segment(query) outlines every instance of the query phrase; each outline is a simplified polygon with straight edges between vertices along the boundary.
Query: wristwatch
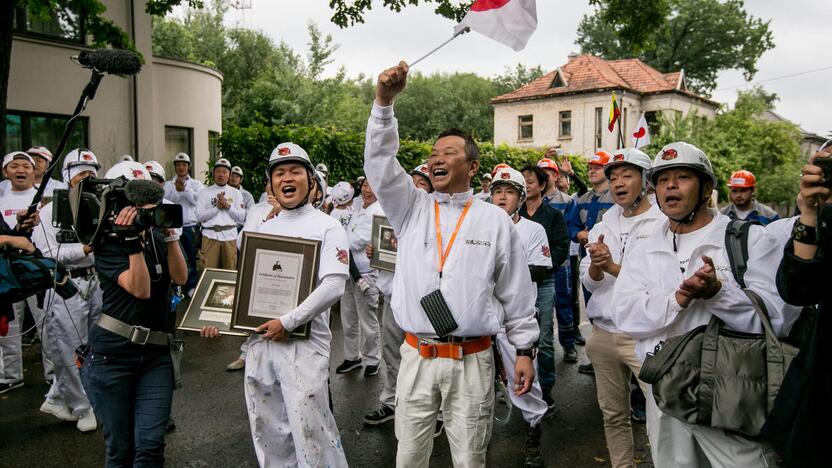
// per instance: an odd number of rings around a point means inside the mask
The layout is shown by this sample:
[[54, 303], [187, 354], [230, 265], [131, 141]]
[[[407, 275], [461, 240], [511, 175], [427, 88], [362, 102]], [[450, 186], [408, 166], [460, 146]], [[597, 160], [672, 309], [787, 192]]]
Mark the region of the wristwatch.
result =
[[801, 243], [811, 245], [817, 245], [818, 242], [817, 237], [817, 228], [813, 226], [809, 226], [802, 224], [799, 220], [794, 223], [791, 235], [792, 239]]
[[530, 347], [532, 348], [524, 349], [516, 349], [516, 356], [527, 356], [533, 359], [536, 357], [537, 352], [537, 348], [535, 347]]

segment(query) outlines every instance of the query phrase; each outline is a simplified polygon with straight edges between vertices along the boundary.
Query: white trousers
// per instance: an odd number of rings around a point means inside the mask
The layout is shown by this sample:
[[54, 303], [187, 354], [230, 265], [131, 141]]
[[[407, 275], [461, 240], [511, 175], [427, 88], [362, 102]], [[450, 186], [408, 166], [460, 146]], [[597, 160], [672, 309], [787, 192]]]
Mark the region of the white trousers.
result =
[[[28, 297], [25, 302], [31, 312], [36, 325], [37, 333], [42, 343], [41, 350], [41, 354], [44, 372], [44, 379], [47, 381], [54, 381], [55, 375], [53, 362], [47, 351], [52, 344], [47, 342], [51, 339], [44, 333], [45, 325], [45, 313], [44, 308], [50, 305], [49, 300], [49, 295], [44, 295], [43, 308], [39, 307], [37, 303], [37, 296], [32, 296]], [[23, 314], [21, 313], [20, 318], [23, 319]], [[61, 297], [55, 296], [59, 299]]]
[[433, 447], [433, 434], [438, 412], [441, 408], [454, 466], [458, 468], [485, 467], [487, 448], [493, 425], [494, 397], [494, 366], [493, 353], [490, 348], [478, 353], [466, 355], [460, 360], [444, 358], [422, 359], [416, 350], [405, 342], [400, 346], [401, 360], [396, 389], [395, 433], [398, 440], [396, 464], [399, 468], [427, 467]]
[[315, 350], [304, 340], [289, 339], [279, 342], [267, 341], [258, 336], [252, 336], [249, 340], [246, 363], [244, 390], [255, 451], [260, 467], [346, 467], [347, 463], [336, 422], [329, 408], [328, 384], [329, 368], [329, 358]]
[[[351, 277], [346, 282], [344, 294], [340, 302], [340, 313], [344, 338], [344, 360], [361, 360], [365, 366], [374, 366], [379, 364], [380, 358], [380, 348], [381, 334], [378, 317], [379, 292], [374, 283], [366, 293], [361, 292]], [[367, 276], [372, 281], [372, 277], [368, 274]]]
[[[538, 379], [534, 380], [531, 391], [521, 396], [515, 395], [513, 390], [515, 385], [514, 372], [516, 361], [516, 348], [509, 342], [505, 333], [501, 331], [497, 336], [497, 343], [503, 367], [505, 371], [508, 383], [507, 386], [508, 395], [514, 407], [520, 410], [524, 419], [530, 426], [534, 427], [540, 424], [548, 409], [548, 405], [542, 398], [542, 390], [540, 385]], [[533, 364], [535, 369], [537, 369], [537, 362], [536, 358]]]
[[8, 331], [6, 337], [0, 337], [0, 383], [15, 383], [23, 380], [22, 352], [21, 328], [24, 316], [25, 302], [18, 302], [13, 304], [14, 320], [10, 321], [8, 325]]
[[52, 300], [50, 308], [47, 312], [47, 317], [44, 335], [44, 349], [54, 364], [55, 378], [46, 398], [51, 403], [67, 406], [75, 416], [82, 417], [92, 408], [82, 386], [79, 371], [76, 365], [75, 349], [87, 340], [90, 316], [99, 316], [102, 304], [102, 293], [96, 276], [89, 279], [78, 278], [73, 280], [79, 291], [75, 296], [65, 300], [52, 291], [47, 295], [46, 303]]
[[404, 333], [398, 325], [393, 316], [392, 310], [388, 299], [384, 297], [382, 311], [382, 355], [384, 362], [384, 383], [380, 395], [380, 400], [382, 404], [391, 407], [395, 407], [395, 402], [396, 382], [401, 361], [400, 348], [404, 339]]
[[688, 424], [663, 413], [657, 406], [652, 394], [652, 389], [649, 385], [646, 394], [646, 407], [647, 429], [653, 462], [656, 467], [692, 468], [707, 467], [719, 468], [752, 467], [777, 467], [777, 456], [768, 444], [753, 441], [741, 436], [718, 429]]

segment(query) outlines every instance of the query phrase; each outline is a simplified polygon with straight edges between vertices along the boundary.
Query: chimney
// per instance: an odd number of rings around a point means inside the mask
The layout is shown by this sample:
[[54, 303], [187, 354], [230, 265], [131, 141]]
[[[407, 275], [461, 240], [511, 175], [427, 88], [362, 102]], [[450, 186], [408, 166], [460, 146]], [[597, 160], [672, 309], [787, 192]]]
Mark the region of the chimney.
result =
[[568, 56], [568, 62], [571, 62], [580, 55], [579, 53], [575, 52], [570, 52]]

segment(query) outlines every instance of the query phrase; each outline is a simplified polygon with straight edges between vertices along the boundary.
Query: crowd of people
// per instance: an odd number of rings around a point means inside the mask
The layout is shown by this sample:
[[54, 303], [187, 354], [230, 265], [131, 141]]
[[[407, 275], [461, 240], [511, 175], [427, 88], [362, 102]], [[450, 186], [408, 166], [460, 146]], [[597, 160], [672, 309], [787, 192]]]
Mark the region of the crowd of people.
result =
[[[343, 333], [343, 359], [334, 372], [384, 376], [377, 409], [363, 417], [367, 425], [395, 424], [397, 467], [427, 467], [435, 437], [446, 433], [454, 466], [484, 466], [499, 398], [509, 399], [527, 424], [523, 466], [544, 467], [545, 451], [541, 446], [542, 419], [554, 405], [556, 329], [564, 363], [577, 364], [576, 346], [586, 345], [587, 362], [578, 371], [594, 375], [610, 462], [613, 467], [635, 466], [632, 421], [646, 421], [653, 463], [660, 467], [813, 465], [821, 462], [821, 424], [830, 413], [827, 333], [824, 247], [828, 246], [830, 183], [815, 159], [832, 157], [832, 148], [815, 154], [800, 174], [799, 215], [783, 219], [755, 199], [756, 178], [741, 168], [720, 182], [705, 152], [683, 141], [664, 146], [654, 158], [634, 148], [595, 152], [587, 161], [587, 184], [554, 147], [524, 167], [482, 167], [476, 141], [454, 128], [438, 135], [425, 164], [405, 169], [396, 158], [400, 140], [392, 102], [406, 87], [408, 67], [402, 63], [380, 74], [366, 132], [363, 178], [330, 184], [328, 171], [296, 143], [280, 143], [269, 156], [265, 188], [258, 202], [243, 187], [244, 171], [223, 158], [213, 163], [210, 186], [193, 178], [190, 155], [176, 154], [170, 180], [159, 162], [121, 161], [103, 177], [147, 181], [151, 201], [122, 209], [115, 218], [113, 239], [93, 245], [63, 240], [51, 222], [54, 189], [75, 187], [88, 177], [99, 177], [100, 164], [91, 150], [79, 148], [64, 156], [60, 181], [42, 178], [54, 155], [42, 146], [4, 156], [0, 201], [3, 219], [0, 241], [6, 251], [40, 252], [64, 264], [79, 293], [65, 300], [52, 291], [12, 305], [7, 335], [0, 338], [0, 394], [23, 386], [21, 327], [25, 313], [33, 315], [43, 344], [44, 377], [52, 384], [40, 409], [89, 433], [101, 427], [106, 443], [107, 466], [162, 466], [175, 382], [172, 335], [176, 327], [171, 295], [192, 296], [202, 269], [237, 269], [240, 244], [245, 231], [320, 241], [315, 289], [296, 308], [258, 326], [226, 369], [246, 371], [243, 384], [255, 453], [260, 466], [348, 466], [329, 395], [331, 342], [330, 309], [337, 304]], [[710, 325], [716, 319], [725, 329], [751, 337], [768, 330], [801, 349], [765, 411], [771, 418], [758, 434], [745, 434], [671, 415], [666, 395], [638, 377], [645, 362], [662, 354], [663, 344]], [[373, 267], [372, 225], [375, 216], [385, 216], [395, 234], [395, 272]], [[181, 229], [140, 228], [133, 222], [142, 210], [164, 203], [180, 204], [184, 220]], [[736, 220], [746, 221], [741, 275], [727, 237]], [[714, 189], [727, 182], [731, 204], [717, 210]], [[48, 184], [39, 210], [30, 216], [26, 211], [41, 183]], [[720, 390], [693, 386], [678, 390], [699, 392], [699, 411], [712, 411], [703, 394]], [[308, 324], [309, 339], [292, 339], [289, 332]], [[592, 325], [585, 339], [579, 327], [581, 309]], [[220, 330], [204, 326], [201, 336], [217, 339]], [[738, 386], [736, 401], [749, 389]]]

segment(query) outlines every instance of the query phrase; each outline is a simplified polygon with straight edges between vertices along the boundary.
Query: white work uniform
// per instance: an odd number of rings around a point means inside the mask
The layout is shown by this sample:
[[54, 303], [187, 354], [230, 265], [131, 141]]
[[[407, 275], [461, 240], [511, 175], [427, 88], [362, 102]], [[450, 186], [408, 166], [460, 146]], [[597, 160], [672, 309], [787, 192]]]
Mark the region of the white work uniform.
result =
[[392, 285], [395, 273], [383, 270], [379, 270], [378, 278], [375, 284], [383, 298], [381, 314], [381, 352], [384, 363], [384, 381], [379, 397], [381, 403], [391, 408], [395, 408], [395, 400], [396, 382], [401, 360], [400, 347], [404, 339], [404, 333], [396, 322], [391, 307]]
[[[57, 180], [50, 177], [47, 182], [46, 187], [44, 190], [43, 197], [54, 197], [54, 189], [64, 189], [68, 188], [66, 184], [62, 181]], [[35, 184], [35, 189], [39, 188], [39, 184]]]
[[[497, 334], [497, 342], [503, 367], [507, 378], [507, 387], [508, 395], [514, 407], [520, 410], [525, 421], [532, 427], [538, 426], [548, 409], [548, 404], [542, 399], [542, 389], [537, 379], [533, 382], [532, 389], [527, 393], [518, 397], [513, 391], [515, 385], [514, 374], [516, 359], [516, 348], [509, 343], [504, 330]], [[545, 229], [541, 224], [520, 217], [514, 225], [519, 235], [527, 255], [528, 265], [552, 268], [551, 256]], [[536, 286], [533, 282], [529, 294], [533, 297], [537, 297]], [[537, 363], [535, 358], [534, 367], [537, 370]]]
[[257, 232], [321, 241], [316, 288], [298, 307], [279, 319], [287, 330], [293, 330], [304, 323], [311, 322], [311, 333], [308, 339], [287, 338], [281, 341], [266, 341], [258, 334], [250, 337], [245, 373], [245, 393], [255, 451], [260, 467], [310, 466], [346, 467], [347, 463], [335, 420], [329, 408], [328, 382], [331, 333], [329, 326], [330, 307], [343, 293], [344, 283], [348, 275], [348, 247], [344, 231], [338, 223], [308, 203], [294, 210], [283, 210], [274, 218], [261, 225]]
[[[586, 352], [595, 368], [597, 400], [603, 416], [606, 441], [612, 468], [634, 467], [634, 446], [630, 412], [630, 387], [631, 375], [638, 375], [642, 362], [635, 356], [635, 340], [618, 329], [612, 319], [613, 299], [616, 277], [605, 272], [602, 279], [597, 281], [591, 278], [589, 274], [591, 259], [587, 254], [580, 263], [580, 277], [585, 288], [592, 293], [587, 305], [587, 315], [592, 322], [592, 333], [587, 341]], [[617, 203], [604, 213], [602, 220], [588, 232], [589, 243], [596, 243], [602, 234], [613, 262], [620, 265], [629, 262], [639, 262], [640, 259], [626, 256], [637, 244], [656, 232], [666, 218], [657, 206], [653, 206], [643, 213], [635, 216], [625, 217], [623, 208]], [[639, 381], [642, 391], [646, 391], [646, 385]]]
[[353, 204], [349, 204], [344, 207], [336, 207], [331, 211], [330, 216], [337, 220], [342, 226], [346, 229], [350, 222], [354, 209]]
[[[76, 366], [75, 349], [82, 344], [86, 344], [88, 329], [100, 317], [102, 302], [102, 294], [97, 276], [93, 270], [91, 275], [72, 279], [79, 292], [65, 300], [52, 290], [48, 290], [44, 303], [49, 306], [45, 311], [47, 318], [45, 326], [43, 345], [47, 354], [55, 364], [55, 379], [45, 399], [50, 403], [68, 407], [75, 416], [82, 417], [92, 408], [81, 384], [80, 373]], [[66, 267], [69, 271], [92, 267], [94, 263], [93, 254], [85, 255], [82, 243], [57, 243], [56, 230], [50, 222], [42, 222], [33, 232], [32, 241], [44, 256], [54, 258]], [[40, 212], [42, 219], [52, 219], [53, 204], [49, 202]]]
[[203, 183], [186, 175], [183, 192], [177, 191], [176, 186], [176, 177], [165, 183], [165, 198], [174, 203], [182, 206], [183, 214], [183, 225], [184, 227], [197, 225], [196, 211], [198, 198], [199, 193], [204, 189]]
[[379, 272], [370, 266], [370, 261], [365, 252], [367, 245], [371, 242], [373, 217], [377, 215], [383, 216], [382, 208], [377, 201], [366, 207], [362, 204], [357, 207], [351, 218], [346, 230], [351, 256], [360, 274], [370, 286], [365, 292], [361, 291], [352, 277], [348, 279], [345, 288], [345, 293], [340, 302], [340, 313], [344, 339], [344, 360], [361, 360], [365, 366], [378, 366], [380, 359], [381, 333], [378, 316], [379, 292], [375, 284]]
[[[613, 321], [618, 329], [636, 339], [636, 356], [641, 361], [660, 341], [683, 334], [699, 326], [707, 324], [712, 316], [720, 318], [729, 330], [761, 334], [762, 327], [751, 301], [737, 284], [732, 274], [724, 242], [725, 230], [730, 219], [714, 209], [709, 209], [713, 219], [709, 224], [694, 232], [677, 237], [678, 252], [691, 249], [689, 255], [678, 255], [673, 246], [673, 234], [667, 221], [662, 222], [656, 233], [636, 245], [623, 264], [613, 294]], [[652, 391], [647, 391], [648, 434], [654, 463], [658, 466], [732, 466], [763, 466], [768, 446], [720, 430], [683, 423], [659, 411], [652, 396]], [[754, 226], [749, 232], [749, 259], [745, 280], [747, 287], [759, 295], [766, 304], [774, 331], [780, 336], [786, 335], [801, 309], [785, 305], [776, 290], [775, 278], [782, 247], [761, 227]], [[702, 255], [711, 257], [722, 286], [712, 299], [696, 299], [683, 309], [675, 300], [675, 293], [681, 283], [704, 265]], [[701, 238], [699, 242], [692, 241], [691, 234]]]
[[252, 194], [249, 192], [241, 185], [238, 189], [241, 193], [244, 207], [247, 211], [251, 209], [255, 204], [255, 202]]
[[[509, 342], [521, 349], [530, 348], [538, 338], [539, 328], [534, 316], [534, 297], [527, 293], [532, 287], [525, 252], [511, 221], [501, 208], [473, 199], [472, 190], [451, 195], [437, 192], [429, 194], [415, 187], [411, 178], [396, 159], [399, 145], [398, 131], [392, 108], [374, 105], [367, 125], [364, 167], [365, 173], [398, 237], [397, 268], [392, 291], [392, 309], [397, 322], [404, 331], [422, 337], [435, 337], [436, 333], [420, 304], [420, 299], [439, 289], [459, 327], [451, 333], [459, 337], [494, 336], [505, 327]], [[417, 350], [403, 343], [396, 393], [396, 434], [398, 441], [397, 466], [427, 466], [433, 443], [432, 435], [438, 411], [442, 411], [455, 466], [484, 466], [493, 422], [494, 372], [493, 354], [490, 349], [464, 356], [462, 360], [421, 358]], [[435, 222], [439, 221], [444, 250], [468, 200], [472, 203], [440, 275]], [[435, 204], [439, 207], [440, 219], [435, 220]]]
[[[203, 226], [203, 237], [219, 241], [227, 241], [236, 240], [238, 233], [236, 229], [237, 224], [244, 224], [246, 215], [241, 192], [229, 185], [220, 186], [213, 184], [200, 191], [197, 198], [196, 221]], [[216, 198], [220, 193], [224, 193], [226, 199], [230, 205], [228, 209], [219, 209], [216, 205]], [[218, 231], [210, 228], [220, 228], [224, 227], [228, 229]]]

